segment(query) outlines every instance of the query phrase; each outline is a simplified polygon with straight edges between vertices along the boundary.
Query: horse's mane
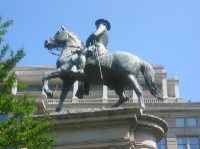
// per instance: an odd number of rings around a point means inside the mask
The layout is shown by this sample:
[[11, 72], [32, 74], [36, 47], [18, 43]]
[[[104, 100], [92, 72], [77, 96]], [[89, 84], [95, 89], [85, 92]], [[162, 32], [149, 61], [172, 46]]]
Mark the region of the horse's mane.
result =
[[84, 44], [81, 40], [76, 33], [72, 32], [69, 32], [78, 39], [83, 47], [84, 47]]

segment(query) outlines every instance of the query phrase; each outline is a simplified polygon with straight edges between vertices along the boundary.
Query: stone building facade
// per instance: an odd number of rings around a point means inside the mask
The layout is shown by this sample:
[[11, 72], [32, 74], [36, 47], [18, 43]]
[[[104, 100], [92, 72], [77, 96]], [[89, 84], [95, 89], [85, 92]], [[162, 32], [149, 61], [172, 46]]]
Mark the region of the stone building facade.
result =
[[[156, 144], [159, 149], [200, 149], [200, 103], [188, 102], [184, 102], [179, 93], [179, 81], [177, 77], [168, 78], [167, 73], [162, 65], [153, 65], [155, 72], [155, 81], [159, 88], [160, 88], [163, 101], [160, 101], [151, 95], [145, 85], [144, 80], [142, 75], [139, 76], [138, 80], [143, 88], [144, 96], [146, 107], [144, 114], [148, 115], [150, 114], [161, 118], [167, 122], [168, 126], [168, 130], [163, 139]], [[55, 110], [55, 108], [59, 101], [59, 97], [62, 83], [59, 79], [54, 79], [49, 82], [50, 87], [54, 93], [54, 99], [47, 99], [42, 92], [42, 77], [46, 72], [54, 70], [56, 67], [48, 66], [23, 66], [19, 67], [16, 67], [14, 71], [17, 76], [18, 83], [26, 83], [30, 86], [25, 89], [21, 89], [13, 88], [13, 93], [19, 96], [29, 91], [29, 95], [37, 101], [37, 109], [35, 110], [35, 114], [40, 114], [49, 113]], [[68, 94], [63, 107], [63, 112], [58, 115], [54, 114], [54, 117], [59, 117], [59, 119], [68, 119], [63, 114], [71, 112], [72, 115], [78, 111], [82, 117], [87, 117], [84, 113], [88, 114], [87, 112], [91, 113], [91, 119], [95, 118], [94, 112], [95, 113], [105, 120], [106, 119], [105, 115], [100, 116], [102, 111], [98, 111], [98, 109], [104, 109], [104, 114], [108, 113], [113, 114], [109, 112], [111, 106], [118, 100], [114, 91], [103, 85], [99, 85], [91, 84], [91, 91], [89, 96], [85, 96], [84, 99], [77, 99], [75, 96], [78, 86], [78, 82], [76, 81]], [[121, 107], [126, 109], [122, 112], [119, 108], [116, 112], [123, 117], [123, 113], [129, 110], [133, 107], [138, 107], [137, 95], [131, 90], [127, 90], [126, 93], [131, 99], [121, 106]], [[124, 147], [117, 147], [120, 148], [128, 148], [126, 142], [131, 142], [131, 136], [128, 141], [121, 139], [117, 141], [115, 139], [105, 142], [89, 142], [94, 144], [94, 148], [103, 148], [99, 145], [106, 144], [111, 148], [117, 148], [112, 145], [118, 143], [122, 145], [124, 142]], [[101, 123], [107, 128], [108, 127], [121, 128], [122, 129], [117, 129], [120, 135], [128, 124], [126, 123], [111, 123], [107, 122], [108, 123]], [[105, 129], [99, 129], [103, 127], [98, 125], [102, 122], [99, 121], [99, 124], [95, 122], [95, 125], [91, 125], [90, 127], [99, 127], [87, 135], [95, 137], [95, 134], [101, 135]], [[64, 128], [59, 121], [55, 128], [61, 132]], [[153, 148], [155, 145], [150, 143], [152, 147], [136, 145], [136, 148]], [[63, 136], [59, 138], [61, 146], [56, 148], [65, 148], [62, 140]], [[117, 135], [116, 130], [109, 134]], [[112, 136], [106, 136], [111, 140]], [[69, 127], [65, 126], [66, 129], [73, 128]], [[83, 147], [83, 143], [79, 145]], [[116, 125], [116, 127], [114, 127], [111, 125]], [[160, 120], [159, 126], [161, 122]], [[148, 136], [146, 140], [148, 140]], [[85, 148], [87, 148], [86, 144]]]

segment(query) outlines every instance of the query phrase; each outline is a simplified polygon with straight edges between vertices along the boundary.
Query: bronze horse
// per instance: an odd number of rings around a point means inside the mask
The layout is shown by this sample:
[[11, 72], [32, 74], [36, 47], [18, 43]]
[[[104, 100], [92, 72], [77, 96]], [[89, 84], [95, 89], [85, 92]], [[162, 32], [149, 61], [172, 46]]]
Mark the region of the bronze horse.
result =
[[147, 86], [152, 95], [159, 99], [160, 99], [159, 91], [157, 87], [154, 82], [154, 71], [151, 65], [132, 54], [127, 52], [118, 52], [110, 53], [100, 56], [99, 59], [101, 66], [103, 76], [103, 80], [100, 76], [99, 68], [97, 59], [87, 58], [87, 62], [84, 71], [84, 75], [78, 76], [71, 75], [70, 70], [74, 64], [71, 59], [76, 52], [79, 51], [79, 54], [85, 55], [86, 51], [81, 41], [74, 33], [67, 31], [64, 27], [60, 27], [62, 28], [56, 33], [54, 37], [49, 39], [45, 41], [45, 47], [51, 50], [57, 48], [61, 48], [61, 53], [57, 61], [57, 69], [54, 71], [47, 74], [43, 77], [43, 89], [49, 98], [54, 95], [48, 86], [48, 80], [54, 78], [58, 77], [62, 79], [63, 83], [60, 99], [59, 103], [56, 109], [57, 112], [61, 111], [64, 101], [69, 90], [73, 84], [76, 80], [83, 81], [89, 83], [104, 84], [108, 86], [109, 88], [114, 89], [119, 98], [118, 102], [111, 107], [117, 107], [129, 99], [125, 94], [125, 90], [128, 86], [128, 88], [134, 90], [138, 98], [140, 109], [144, 110], [145, 106], [143, 97], [143, 93], [142, 89], [138, 83], [137, 78], [140, 71], [144, 75], [144, 79]]

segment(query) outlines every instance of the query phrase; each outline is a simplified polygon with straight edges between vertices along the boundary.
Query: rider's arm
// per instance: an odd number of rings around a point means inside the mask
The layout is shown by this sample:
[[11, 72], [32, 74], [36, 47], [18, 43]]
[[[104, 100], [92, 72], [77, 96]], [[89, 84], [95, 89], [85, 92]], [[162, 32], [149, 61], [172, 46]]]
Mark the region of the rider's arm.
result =
[[102, 24], [101, 23], [97, 30], [92, 34], [97, 37], [98, 36], [100, 35], [107, 30], [106, 26]]

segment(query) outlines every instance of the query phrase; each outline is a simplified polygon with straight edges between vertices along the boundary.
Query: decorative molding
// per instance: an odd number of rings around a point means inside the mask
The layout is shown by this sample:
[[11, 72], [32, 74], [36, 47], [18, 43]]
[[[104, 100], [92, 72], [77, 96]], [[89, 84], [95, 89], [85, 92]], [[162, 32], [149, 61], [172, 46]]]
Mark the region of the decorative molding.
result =
[[[139, 108], [124, 108], [100, 108], [80, 109], [57, 112], [53, 112], [49, 114], [54, 120], [54, 125], [51, 132], [56, 132], [61, 135], [58, 135], [58, 141], [54, 147], [62, 147], [70, 149], [84, 149], [101, 148], [108, 147], [124, 149], [128, 148], [135, 149], [139, 144], [144, 143], [146, 146], [151, 145], [155, 146], [155, 141], [161, 139], [167, 131], [167, 125], [164, 120], [154, 116], [141, 113]], [[44, 115], [40, 115], [39, 118]]]

